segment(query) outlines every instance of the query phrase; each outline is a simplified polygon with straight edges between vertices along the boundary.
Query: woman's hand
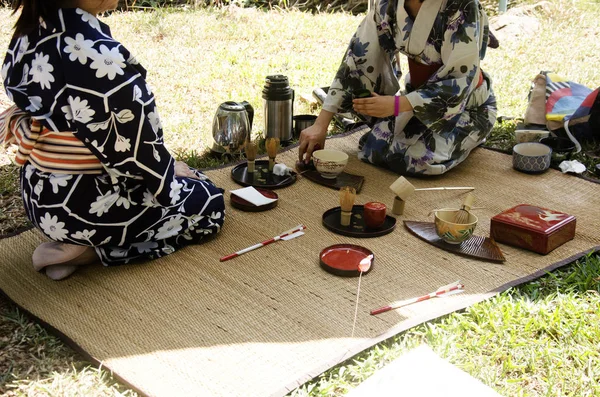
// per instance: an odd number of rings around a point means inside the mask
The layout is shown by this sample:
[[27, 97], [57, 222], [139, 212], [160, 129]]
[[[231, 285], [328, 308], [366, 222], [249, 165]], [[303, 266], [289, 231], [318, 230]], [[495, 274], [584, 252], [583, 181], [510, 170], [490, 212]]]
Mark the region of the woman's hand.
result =
[[299, 139], [299, 161], [304, 161], [305, 164], [309, 164], [313, 151], [323, 149], [325, 145], [325, 141], [327, 133], [327, 127], [316, 123], [300, 132], [301, 133]]
[[381, 96], [375, 93], [372, 93], [372, 97], [366, 98], [359, 98], [353, 99], [353, 109], [358, 113], [369, 116], [380, 118], [382, 118], [394, 115], [394, 106], [395, 96]]
[[200, 179], [198, 177], [190, 168], [185, 162], [179, 161], [175, 161], [175, 176], [180, 177], [184, 177], [196, 179]]

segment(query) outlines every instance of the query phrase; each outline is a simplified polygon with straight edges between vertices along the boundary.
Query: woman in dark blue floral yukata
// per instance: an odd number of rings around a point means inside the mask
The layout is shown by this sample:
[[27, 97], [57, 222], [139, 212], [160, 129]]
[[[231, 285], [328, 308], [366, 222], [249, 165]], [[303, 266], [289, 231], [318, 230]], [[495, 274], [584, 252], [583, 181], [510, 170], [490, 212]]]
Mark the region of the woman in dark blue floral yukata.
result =
[[145, 82], [146, 71], [122, 44], [112, 37], [109, 27], [97, 19], [95, 15], [116, 7], [118, 0], [85, 0], [65, 1], [41, 0], [15, 0], [14, 8], [22, 10], [1, 69], [5, 90], [16, 105], [0, 116], [0, 142], [19, 144], [16, 163], [21, 165], [21, 189], [27, 216], [51, 241], [40, 245], [33, 254], [33, 267], [54, 279], [66, 278], [80, 266], [100, 261], [107, 266], [162, 257], [188, 244], [196, 243], [219, 232], [224, 220], [224, 201], [222, 191], [201, 173], [174, 159], [164, 145], [162, 126], [151, 89]]
[[[366, 120], [371, 130], [360, 139], [358, 156], [361, 160], [390, 169], [402, 175], [440, 175], [460, 164], [490, 133], [496, 118], [496, 102], [492, 90], [490, 77], [480, 69], [480, 63], [486, 52], [489, 30], [487, 17], [478, 0], [379, 0], [360, 24], [350, 43], [340, 67], [330, 87], [321, 112], [314, 125], [301, 132], [298, 158], [308, 163], [315, 148], [324, 147], [328, 126], [335, 113], [354, 112]], [[399, 78], [401, 74], [394, 62], [399, 53], [407, 55], [409, 67], [404, 90], [400, 91]], [[357, 98], [356, 92], [367, 89], [372, 92], [372, 97]]]

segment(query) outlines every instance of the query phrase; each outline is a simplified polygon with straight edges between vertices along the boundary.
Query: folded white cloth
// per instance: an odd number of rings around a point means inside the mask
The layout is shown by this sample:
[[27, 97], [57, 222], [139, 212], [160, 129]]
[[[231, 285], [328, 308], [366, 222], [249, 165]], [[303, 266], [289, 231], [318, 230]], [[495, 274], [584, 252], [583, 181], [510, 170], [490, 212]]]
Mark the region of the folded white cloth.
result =
[[257, 190], [254, 187], [251, 186], [239, 189], [233, 190], [232, 189], [231, 193], [249, 202], [254, 205], [259, 206], [265, 205], [273, 202], [278, 200], [276, 199], [268, 198], [263, 195]]

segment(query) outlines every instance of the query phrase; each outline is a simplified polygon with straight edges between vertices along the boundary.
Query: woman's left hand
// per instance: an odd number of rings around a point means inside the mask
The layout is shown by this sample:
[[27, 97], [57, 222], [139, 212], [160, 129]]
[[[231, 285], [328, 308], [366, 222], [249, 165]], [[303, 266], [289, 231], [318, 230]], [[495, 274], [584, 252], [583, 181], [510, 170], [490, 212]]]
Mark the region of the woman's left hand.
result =
[[353, 109], [358, 113], [369, 116], [380, 118], [386, 117], [394, 115], [394, 103], [395, 99], [394, 96], [381, 96], [375, 93], [372, 93], [372, 97], [366, 98], [359, 98], [353, 99]]
[[200, 179], [190, 168], [185, 162], [179, 161], [175, 161], [175, 176], [180, 177], [184, 177], [196, 179]]

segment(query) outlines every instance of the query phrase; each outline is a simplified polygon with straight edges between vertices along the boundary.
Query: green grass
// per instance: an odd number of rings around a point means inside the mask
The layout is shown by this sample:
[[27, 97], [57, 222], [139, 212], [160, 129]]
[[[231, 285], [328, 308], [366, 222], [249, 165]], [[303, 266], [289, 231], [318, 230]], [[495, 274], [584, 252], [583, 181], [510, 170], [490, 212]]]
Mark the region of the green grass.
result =
[[[276, 73], [286, 74], [296, 92], [295, 113], [317, 113], [317, 107], [299, 97], [310, 97], [313, 87], [329, 85], [349, 39], [362, 17], [343, 13], [313, 15], [296, 11], [263, 11], [232, 8], [188, 11], [162, 9], [155, 12], [116, 13], [106, 18], [114, 33], [149, 71], [148, 79], [155, 91], [164, 126], [166, 143], [176, 155], [190, 164], [202, 168], [220, 164], [221, 160], [206, 157], [213, 115], [220, 103], [229, 100], [247, 100], [255, 107], [254, 138], [261, 136], [263, 123], [261, 91], [265, 76]], [[355, 357], [295, 391], [293, 395], [337, 396], [343, 394], [409, 348], [426, 342], [439, 354], [506, 396], [600, 396], [599, 291], [600, 259], [596, 256], [591, 256], [550, 275], [510, 290], [466, 310], [414, 328]], [[501, 37], [500, 49], [489, 51], [483, 66], [493, 77], [500, 115], [517, 118], [524, 114], [529, 83], [540, 70], [551, 70], [592, 88], [600, 86], [600, 1], [556, 0], [532, 12], [541, 22], [541, 30], [530, 37]], [[104, 369], [96, 369], [1, 298], [0, 312], [0, 394], [8, 396], [47, 395], [92, 395], [97, 396], [136, 395], [116, 382]], [[19, 205], [15, 166], [1, 166], [0, 171], [0, 205], [0, 229], [14, 221], [13, 227], [24, 224], [22, 213], [6, 212], [9, 207], [16, 211]], [[514, 121], [505, 121], [497, 126], [486, 144], [503, 149], [511, 148], [513, 141]], [[0, 9], [0, 49], [7, 46], [13, 21], [8, 10]], [[0, 107], [8, 102], [0, 91]]]

